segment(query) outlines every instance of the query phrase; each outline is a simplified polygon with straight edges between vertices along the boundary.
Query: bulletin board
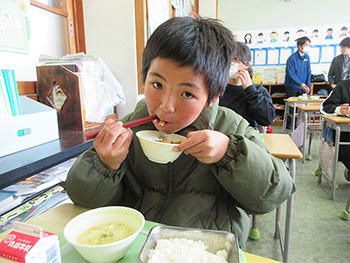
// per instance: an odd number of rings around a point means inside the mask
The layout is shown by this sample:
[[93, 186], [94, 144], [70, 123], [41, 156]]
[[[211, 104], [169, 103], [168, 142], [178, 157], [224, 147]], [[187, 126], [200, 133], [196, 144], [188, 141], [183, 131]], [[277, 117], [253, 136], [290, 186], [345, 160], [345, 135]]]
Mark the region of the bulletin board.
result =
[[[285, 65], [288, 58], [292, 53], [297, 52], [298, 48], [296, 47], [275, 47], [271, 48], [251, 48], [252, 54], [252, 61], [254, 66], [262, 66], [281, 65]], [[317, 64], [330, 63], [335, 56], [339, 45], [337, 44], [330, 45], [311, 45], [309, 53], [310, 59], [310, 64]]]
[[27, 19], [25, 16], [25, 9], [26, 7], [23, 1], [11, 0], [1, 0], [0, 3], [0, 50], [9, 52], [28, 53], [27, 21]]
[[251, 64], [254, 65], [255, 55], [255, 51], [251, 49]]

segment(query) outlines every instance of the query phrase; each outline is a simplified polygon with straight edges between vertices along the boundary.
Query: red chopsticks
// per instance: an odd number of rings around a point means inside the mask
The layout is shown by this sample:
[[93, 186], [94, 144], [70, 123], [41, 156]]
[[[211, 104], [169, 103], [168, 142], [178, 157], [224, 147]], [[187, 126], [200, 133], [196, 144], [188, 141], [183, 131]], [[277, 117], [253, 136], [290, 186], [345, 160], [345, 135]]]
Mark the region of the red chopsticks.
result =
[[[136, 120], [124, 123], [123, 126], [125, 128], [129, 128], [143, 124], [151, 121], [157, 119], [157, 116], [155, 115], [151, 115], [153, 116], [150, 116]], [[100, 131], [103, 127], [102, 127], [97, 130], [90, 132], [89, 131], [86, 135], [86, 140], [90, 140], [95, 138], [96, 136]]]

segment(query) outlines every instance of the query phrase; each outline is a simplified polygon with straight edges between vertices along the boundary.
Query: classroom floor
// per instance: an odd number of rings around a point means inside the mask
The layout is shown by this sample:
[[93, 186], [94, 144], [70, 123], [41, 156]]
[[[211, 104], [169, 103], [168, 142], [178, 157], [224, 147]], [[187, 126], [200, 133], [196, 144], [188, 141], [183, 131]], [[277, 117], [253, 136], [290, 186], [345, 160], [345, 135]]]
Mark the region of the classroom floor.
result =
[[[343, 177], [344, 167], [342, 163], [339, 163], [338, 168], [337, 180], [339, 187], [336, 191], [336, 201], [331, 201], [331, 191], [325, 178], [323, 178], [321, 185], [317, 183], [319, 178], [315, 176], [315, 170], [318, 166], [318, 152], [320, 139], [320, 135], [316, 134], [312, 140], [311, 153], [313, 158], [312, 161], [307, 161], [303, 164], [301, 160], [297, 160], [296, 192], [294, 202], [294, 208], [292, 224], [292, 231], [290, 247], [290, 263], [297, 263], [305, 262], [318, 263], [328, 262], [341, 263], [350, 263], [350, 221], [344, 221], [339, 217], [341, 210], [345, 208], [347, 198], [350, 194], [350, 184]], [[280, 251], [279, 240], [274, 239], [274, 228], [275, 212], [257, 216], [257, 226], [260, 232], [260, 239], [257, 241], [248, 240], [245, 251], [276, 260], [282, 261], [282, 256]], [[284, 228], [285, 216], [285, 205], [282, 205], [281, 218], [282, 225]], [[280, 127], [274, 127], [274, 133], [281, 133]]]

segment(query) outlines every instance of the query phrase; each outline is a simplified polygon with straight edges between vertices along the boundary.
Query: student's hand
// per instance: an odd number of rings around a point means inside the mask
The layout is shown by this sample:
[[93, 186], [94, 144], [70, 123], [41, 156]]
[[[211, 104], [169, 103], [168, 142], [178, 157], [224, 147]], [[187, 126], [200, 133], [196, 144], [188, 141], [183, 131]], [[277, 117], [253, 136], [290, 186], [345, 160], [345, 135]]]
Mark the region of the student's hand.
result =
[[253, 84], [252, 80], [247, 69], [245, 68], [247, 67], [240, 69], [239, 70], [237, 74], [237, 76], [241, 81], [243, 88], [245, 89]]
[[94, 142], [94, 146], [102, 163], [110, 170], [117, 170], [120, 166], [127, 156], [129, 149], [130, 144], [132, 140], [132, 130], [123, 128], [121, 122], [115, 122], [109, 119], [103, 129], [99, 132], [95, 138]]
[[336, 84], [331, 84], [331, 88], [334, 89], [336, 86]]
[[341, 114], [344, 115], [350, 114], [350, 109], [349, 104], [342, 104], [340, 110]]
[[311, 92], [310, 91], [309, 87], [304, 83], [303, 83], [299, 86], [307, 93]]
[[179, 151], [184, 150], [186, 154], [190, 154], [201, 162], [209, 164], [218, 162], [222, 158], [226, 152], [230, 141], [229, 137], [222, 133], [217, 131], [207, 130], [201, 130], [199, 131], [189, 132], [186, 140], [179, 145], [174, 147], [174, 151]]

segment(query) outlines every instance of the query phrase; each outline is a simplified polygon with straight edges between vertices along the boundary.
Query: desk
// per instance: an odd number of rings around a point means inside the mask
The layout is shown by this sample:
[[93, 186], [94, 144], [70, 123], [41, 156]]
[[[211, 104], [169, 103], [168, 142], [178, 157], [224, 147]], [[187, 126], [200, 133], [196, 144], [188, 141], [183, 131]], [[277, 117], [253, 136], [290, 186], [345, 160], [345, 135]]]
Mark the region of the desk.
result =
[[[295, 159], [301, 159], [302, 155], [301, 153], [289, 135], [285, 134], [262, 134], [264, 141], [264, 143], [272, 155], [278, 158], [287, 158], [289, 163], [289, 170], [292, 178], [295, 183], [296, 171]], [[275, 234], [275, 238], [279, 238], [283, 258], [283, 262], [289, 262], [290, 252], [290, 246], [292, 223], [293, 208], [294, 198], [294, 193], [287, 201], [286, 215], [285, 228], [284, 243], [282, 237], [280, 225], [280, 207], [276, 209]]]
[[[337, 171], [338, 167], [338, 163], [339, 145], [349, 145], [350, 147], [350, 142], [340, 142], [340, 133], [343, 132], [350, 132], [350, 118], [346, 117], [337, 116], [331, 115], [321, 115], [319, 116], [323, 119], [322, 130], [322, 134], [324, 129], [328, 127], [329, 128], [333, 129], [336, 131], [335, 138], [335, 153], [333, 157], [333, 163], [334, 163], [332, 175], [332, 197], [331, 195], [332, 200], [335, 200], [336, 178]], [[319, 183], [321, 183], [322, 177], [322, 170], [319, 164]]]
[[[302, 152], [303, 156], [302, 160], [303, 164], [305, 160], [305, 154], [307, 146], [306, 140], [307, 130], [308, 126], [313, 127], [320, 126], [320, 124], [313, 124], [308, 122], [308, 119], [312, 117], [318, 117], [320, 114], [320, 108], [321, 104], [322, 103], [319, 102], [315, 103], [309, 103], [306, 105], [298, 105], [295, 107], [299, 110], [300, 114], [298, 112], [298, 117], [303, 114], [304, 120], [304, 130], [303, 141]], [[311, 136], [312, 134], [310, 129], [310, 131], [309, 149], [308, 155], [310, 154], [311, 142]]]
[[284, 117], [283, 120], [282, 133], [286, 133], [287, 120], [289, 113], [289, 108], [293, 107], [293, 111], [291, 115], [292, 121], [292, 131], [294, 131], [295, 125], [296, 109], [296, 105], [304, 105], [311, 102], [320, 102], [324, 101], [324, 99], [314, 100], [309, 99], [307, 100], [302, 100], [297, 98], [299, 97], [291, 97], [287, 99], [284, 99], [285, 105]]
[[[65, 225], [69, 222], [69, 220], [83, 212], [87, 211], [88, 209], [71, 204], [64, 204], [59, 206], [37, 217], [30, 219], [27, 223], [41, 226], [44, 230], [53, 233], [57, 233], [63, 230]], [[244, 252], [248, 263], [262, 263], [260, 262], [269, 263], [277, 263], [279, 262], [248, 253]], [[11, 231], [8, 231], [0, 234], [0, 240], [1, 240]], [[124, 262], [121, 259], [120, 263]], [[69, 263], [63, 261], [63, 263]], [[74, 263], [79, 263], [78, 261]]]
[[84, 132], [64, 131], [60, 131], [59, 139], [20, 151], [0, 158], [0, 189], [4, 188], [19, 181], [45, 170], [79, 155], [93, 145], [93, 140], [89, 141], [86, 141]]

